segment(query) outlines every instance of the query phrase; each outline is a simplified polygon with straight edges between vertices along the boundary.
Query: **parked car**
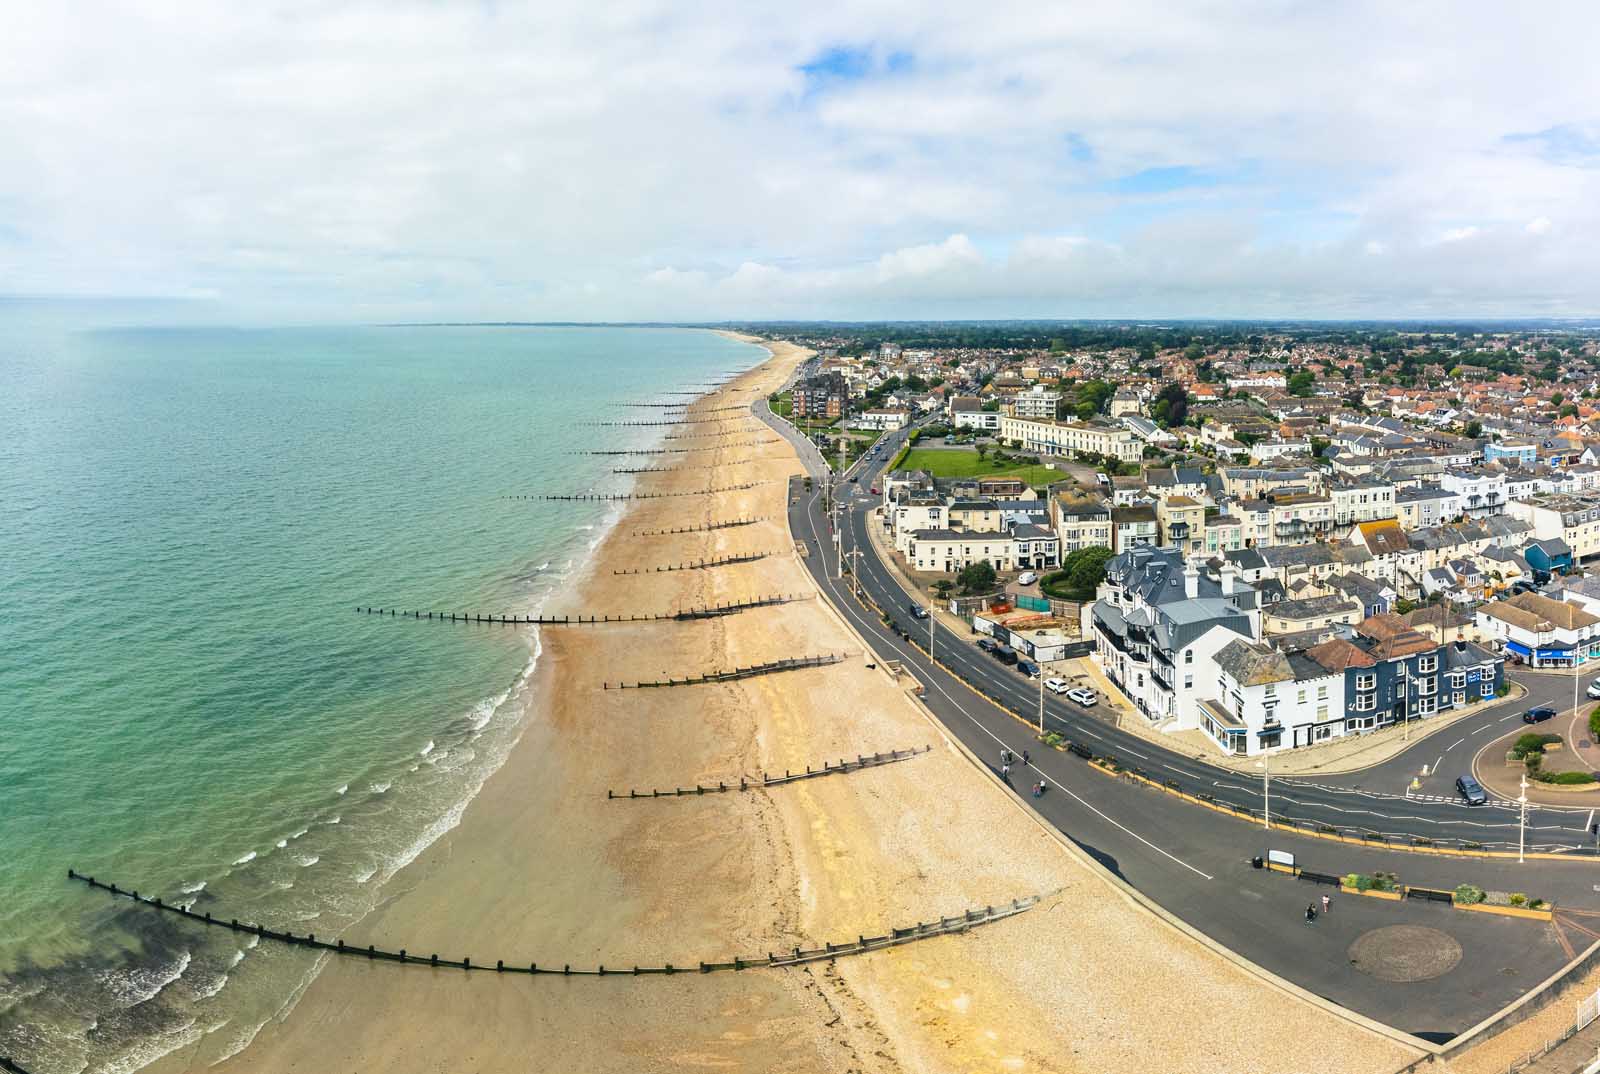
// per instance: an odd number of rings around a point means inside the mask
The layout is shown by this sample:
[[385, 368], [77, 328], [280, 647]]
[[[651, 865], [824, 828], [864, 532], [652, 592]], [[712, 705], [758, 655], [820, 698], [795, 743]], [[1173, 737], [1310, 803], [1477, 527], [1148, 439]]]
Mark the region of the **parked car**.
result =
[[1469, 806], [1483, 805], [1487, 803], [1487, 793], [1473, 776], [1461, 776], [1456, 779], [1455, 785], [1458, 792]]
[[880, 488], [876, 485], [872, 485], [870, 491], [872, 495], [880, 495]]
[[1542, 706], [1529, 709], [1522, 714], [1522, 723], [1533, 724], [1553, 719], [1557, 713], [1555, 708]]
[[1016, 670], [1031, 678], [1039, 677], [1040, 669], [1038, 665], [1032, 661], [1027, 659], [1018, 659], [1016, 665]]
[[1057, 695], [1068, 693], [1070, 688], [1069, 684], [1066, 680], [1059, 678], [1052, 678], [1045, 680], [1044, 686]]
[[998, 647], [998, 643], [991, 638], [983, 637], [978, 640], [977, 644], [979, 649], [987, 653], [993, 654]]
[[1018, 584], [1024, 586], [1029, 586], [1034, 584], [1038, 579], [1037, 573], [1032, 571], [1025, 571], [1017, 579]]
[[926, 608], [916, 603], [911, 603], [908, 607], [910, 612], [914, 618], [924, 620], [929, 618], [930, 614]]
[[1082, 706], [1087, 707], [1097, 704], [1098, 697], [1095, 691], [1089, 688], [1079, 687], [1066, 692], [1067, 698]]
[[995, 645], [990, 654], [1003, 664], [1011, 665], [1016, 663], [1018, 659], [1017, 655], [1014, 649], [1007, 645]]
[[1589, 685], [1586, 690], [1587, 696], [1591, 699], [1600, 699], [1600, 678], [1596, 678]]

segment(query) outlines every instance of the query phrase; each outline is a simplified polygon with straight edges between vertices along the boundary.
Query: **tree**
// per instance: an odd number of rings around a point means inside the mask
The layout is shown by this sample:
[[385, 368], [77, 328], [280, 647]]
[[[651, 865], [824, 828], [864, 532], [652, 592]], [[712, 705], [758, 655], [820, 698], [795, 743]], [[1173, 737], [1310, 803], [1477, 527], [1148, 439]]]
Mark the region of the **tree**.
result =
[[1314, 393], [1316, 385], [1316, 379], [1314, 374], [1308, 370], [1302, 370], [1290, 376], [1287, 382], [1287, 389], [1293, 395], [1300, 397], [1307, 397]]
[[991, 563], [986, 558], [965, 568], [957, 574], [957, 582], [964, 595], [975, 595], [993, 591], [997, 581], [997, 575]]
[[1578, 412], [1576, 405], [1569, 404], [1561, 407], [1558, 416], [1563, 418], [1568, 417], [1576, 417]]
[[1314, 457], [1319, 459], [1323, 458], [1326, 451], [1331, 445], [1331, 441], [1325, 438], [1313, 436], [1309, 438], [1311, 451]]
[[1107, 563], [1113, 555], [1112, 550], [1106, 547], [1089, 547], [1069, 553], [1063, 565], [1069, 586], [1074, 595], [1074, 599], [1085, 601], [1093, 599], [1095, 592], [1104, 579]]
[[1470, 439], [1476, 439], [1482, 436], [1482, 426], [1480, 421], [1475, 419], [1468, 422], [1464, 430], [1464, 435]]
[[1176, 382], [1165, 385], [1157, 395], [1152, 407], [1152, 416], [1157, 423], [1164, 427], [1170, 427], [1184, 424], [1188, 414], [1189, 397], [1185, 388]]
[[984, 459], [990, 450], [990, 445], [986, 443], [978, 443], [976, 446], [976, 451], [980, 459]]
[[948, 597], [950, 592], [954, 587], [954, 583], [947, 579], [939, 579], [932, 584], [932, 588], [940, 599], [944, 599]]

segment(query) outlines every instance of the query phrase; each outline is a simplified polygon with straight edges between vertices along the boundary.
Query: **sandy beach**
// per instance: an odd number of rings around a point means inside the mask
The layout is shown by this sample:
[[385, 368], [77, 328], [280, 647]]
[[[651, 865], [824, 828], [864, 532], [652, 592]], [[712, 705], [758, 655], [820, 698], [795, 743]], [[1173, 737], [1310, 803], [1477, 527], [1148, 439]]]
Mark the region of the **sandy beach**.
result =
[[[723, 447], [711, 436], [673, 443], [705, 449], [677, 457], [673, 472], [639, 476], [638, 492], [684, 492], [759, 481], [741, 492], [635, 501], [570, 590], [549, 601], [553, 613], [644, 613], [786, 593], [810, 598], [713, 620], [545, 629], [523, 739], [452, 830], [391, 881], [388, 901], [343, 939], [459, 958], [617, 967], [712, 960], [838, 941], [1017, 897], [1046, 896], [1032, 911], [967, 933], [803, 968], [649, 977], [506, 977], [332, 959], [290, 1010], [219, 1070], [234, 1072], [469, 1071], [1146, 1071], [1160, 1069], [1277, 1074], [1300, 1070], [1394, 1071], [1419, 1053], [1282, 991], [1178, 932], [1116, 889], [956, 749], [887, 668], [868, 669], [862, 643], [813, 591], [784, 523], [787, 479], [801, 469], [790, 447], [750, 415], [709, 409], [757, 399], [782, 383], [804, 353], [778, 342], [771, 360], [698, 403], [691, 416], [726, 419], [693, 431], [748, 431], [761, 447]], [[606, 789], [688, 786], [931, 743], [933, 752], [897, 764], [758, 791], [655, 800], [607, 800]], [[848, 654], [840, 664], [717, 685], [617, 692], [602, 683], [656, 679], [823, 652]], [[708, 569], [618, 576], [613, 570], [748, 553], [771, 553], [758, 561]], [[758, 525], [668, 536], [638, 536], [638, 531], [758, 516]], [[199, 1069], [178, 1052], [152, 1070]]]

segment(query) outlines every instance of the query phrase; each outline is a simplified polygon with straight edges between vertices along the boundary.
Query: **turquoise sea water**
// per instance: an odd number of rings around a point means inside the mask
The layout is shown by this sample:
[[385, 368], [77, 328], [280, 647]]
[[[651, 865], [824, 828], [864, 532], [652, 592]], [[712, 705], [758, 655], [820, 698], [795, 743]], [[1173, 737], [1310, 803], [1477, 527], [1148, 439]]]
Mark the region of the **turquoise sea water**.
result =
[[211, 1056], [238, 1049], [291, 992], [302, 963], [222, 939], [197, 943], [149, 915], [89, 897], [63, 878], [68, 866], [173, 898], [212, 899], [275, 926], [331, 934], [371, 908], [389, 875], [446, 829], [517, 738], [524, 717], [514, 689], [537, 657], [530, 632], [406, 624], [354, 614], [355, 605], [525, 613], [550, 600], [609, 523], [606, 504], [501, 500], [506, 493], [627, 489], [615, 458], [572, 454], [587, 448], [644, 446], [661, 430], [601, 430], [576, 423], [648, 416], [615, 404], [652, 399], [760, 360], [760, 349], [701, 332], [668, 329], [402, 328], [305, 329], [97, 328], [0, 309], [0, 846], [0, 1050], [37, 1072], [131, 1069], [197, 1039]]

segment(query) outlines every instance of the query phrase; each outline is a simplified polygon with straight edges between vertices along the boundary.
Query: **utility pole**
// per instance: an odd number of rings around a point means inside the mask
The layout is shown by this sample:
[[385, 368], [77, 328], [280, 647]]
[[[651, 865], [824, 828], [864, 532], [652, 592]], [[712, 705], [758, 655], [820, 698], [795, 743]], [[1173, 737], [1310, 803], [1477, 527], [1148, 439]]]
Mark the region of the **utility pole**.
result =
[[1256, 765], [1263, 770], [1263, 798], [1264, 802], [1263, 813], [1263, 825], [1264, 829], [1270, 830], [1270, 795], [1269, 772], [1269, 755], [1263, 753], [1262, 760]]
[[1046, 733], [1045, 724], [1045, 689], [1044, 685], [1045, 679], [1044, 668], [1039, 666], [1038, 678], [1039, 682], [1038, 701], [1038, 732], [1041, 740]]
[[930, 663], [934, 662], [934, 632], [936, 619], [935, 614], [935, 610], [936, 606], [932, 595], [930, 592], [929, 605], [929, 633], [928, 652]]
[[1528, 785], [1525, 771], [1521, 777], [1520, 788], [1521, 792], [1518, 799], [1519, 807], [1519, 864], [1524, 863], [1526, 817], [1526, 813], [1528, 801], [1526, 793]]

